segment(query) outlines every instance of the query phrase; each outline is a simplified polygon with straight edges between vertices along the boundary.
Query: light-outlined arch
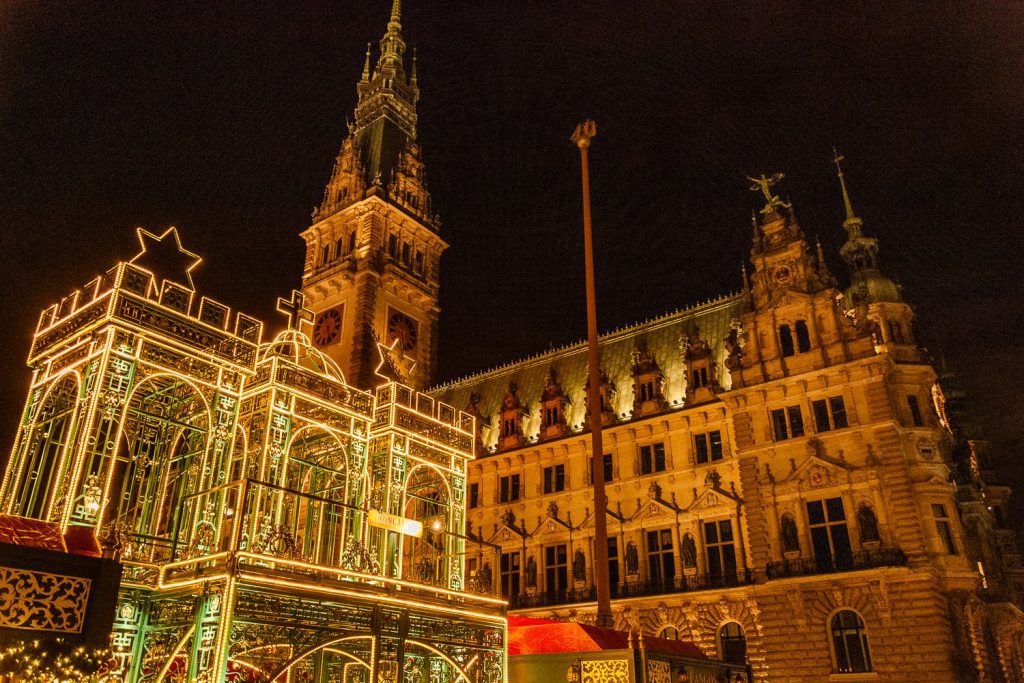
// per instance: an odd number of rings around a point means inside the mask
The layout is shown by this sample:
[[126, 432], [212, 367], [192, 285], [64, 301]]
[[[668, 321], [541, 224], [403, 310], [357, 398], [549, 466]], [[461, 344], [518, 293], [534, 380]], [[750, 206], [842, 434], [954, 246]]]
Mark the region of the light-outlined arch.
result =
[[54, 378], [39, 399], [22, 443], [19, 444], [18, 469], [10, 490], [11, 511], [22, 516], [48, 520], [68, 469], [64, 462], [73, 448], [82, 398], [82, 377], [76, 370], [68, 370]]
[[467, 671], [466, 671], [443, 652], [440, 650], [423, 642], [411, 639], [407, 639], [405, 643], [407, 651], [410, 645], [420, 647], [439, 657], [455, 669], [458, 676], [452, 683], [458, 683], [462, 681], [469, 683], [471, 680]]
[[445, 474], [439, 468], [426, 464], [417, 464], [406, 475], [401, 510], [404, 517], [423, 523], [423, 531], [419, 537], [407, 535], [402, 538], [402, 563], [401, 574], [404, 579], [434, 584], [447, 582], [448, 576], [448, 555], [450, 540], [448, 533], [451, 529], [453, 514], [453, 502], [451, 486]]
[[183, 529], [189, 529], [196, 516], [196, 510], [182, 507], [182, 503], [198, 490], [209, 484], [204, 478], [211, 445], [210, 432], [213, 419], [210, 403], [203, 388], [188, 378], [174, 373], [158, 372], [141, 379], [128, 392], [119, 421], [116, 441], [118, 449], [105, 481], [106, 520], [123, 524], [128, 533], [169, 539]]
[[[278, 667], [270, 676], [269, 681], [275, 681], [296, 664], [320, 651], [327, 650], [341, 643], [358, 640], [374, 640], [372, 635], [356, 635], [336, 638], [313, 646], [293, 656], [284, 664]], [[370, 662], [362, 659], [351, 653], [341, 650], [330, 650], [348, 657], [367, 668], [372, 670]], [[243, 657], [245, 653], [240, 653], [233, 658]]]

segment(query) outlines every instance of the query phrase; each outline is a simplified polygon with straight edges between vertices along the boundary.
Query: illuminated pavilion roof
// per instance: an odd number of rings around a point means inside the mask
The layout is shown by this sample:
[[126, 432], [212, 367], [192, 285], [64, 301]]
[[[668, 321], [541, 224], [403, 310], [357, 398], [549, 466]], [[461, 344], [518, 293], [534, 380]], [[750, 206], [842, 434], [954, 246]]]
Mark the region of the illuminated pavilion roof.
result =
[[273, 357], [284, 358], [298, 366], [312, 371], [341, 383], [346, 384], [343, 373], [335, 361], [314, 347], [309, 337], [303, 333], [296, 330], [286, 330], [275, 337], [273, 341], [260, 346], [258, 363], [261, 364]]

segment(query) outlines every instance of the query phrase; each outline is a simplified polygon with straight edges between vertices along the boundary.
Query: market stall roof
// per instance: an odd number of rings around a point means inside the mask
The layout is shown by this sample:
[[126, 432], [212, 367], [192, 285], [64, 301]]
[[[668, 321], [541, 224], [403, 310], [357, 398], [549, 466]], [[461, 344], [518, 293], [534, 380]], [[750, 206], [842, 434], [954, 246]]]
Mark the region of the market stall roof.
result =
[[[574, 622], [563, 622], [552, 620], [526, 617], [508, 616], [508, 652], [509, 656], [626, 649], [630, 648], [630, 636], [627, 632]], [[644, 636], [640, 646], [651, 652], [701, 659], [708, 659], [701, 650], [691, 642]]]
[[101, 553], [92, 528], [84, 527], [70, 526], [66, 534], [62, 535], [58, 523], [11, 515], [0, 514], [0, 542], [20, 546], [99, 557]]

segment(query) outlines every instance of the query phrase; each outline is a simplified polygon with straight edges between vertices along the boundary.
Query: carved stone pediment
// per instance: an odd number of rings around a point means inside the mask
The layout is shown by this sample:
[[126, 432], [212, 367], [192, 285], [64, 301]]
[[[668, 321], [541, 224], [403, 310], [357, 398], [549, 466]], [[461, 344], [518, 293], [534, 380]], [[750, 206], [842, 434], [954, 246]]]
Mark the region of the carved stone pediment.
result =
[[521, 540], [527, 536], [525, 529], [519, 528], [503, 524], [498, 526], [497, 530], [493, 533], [491, 537], [485, 540], [489, 543], [497, 544], [514, 540]]
[[685, 512], [696, 512], [716, 508], [721, 508], [731, 510], [736, 508], [742, 501], [731, 493], [725, 491], [720, 488], [711, 488], [709, 487], [695, 498], [691, 504], [685, 508]]
[[780, 487], [793, 488], [800, 490], [816, 489], [834, 485], [848, 483], [850, 476], [850, 472], [848, 468], [825, 460], [812, 454], [800, 465], [793, 470], [788, 477], [779, 484]]
[[533, 531], [528, 533], [529, 537], [534, 537], [549, 534], [554, 534], [572, 530], [572, 526], [565, 521], [548, 515], [544, 518], [539, 520], [537, 527]]
[[630, 519], [635, 521], [665, 516], [673, 516], [679, 511], [669, 503], [659, 498], [649, 498], [645, 503], [638, 508], [637, 512], [632, 515]]

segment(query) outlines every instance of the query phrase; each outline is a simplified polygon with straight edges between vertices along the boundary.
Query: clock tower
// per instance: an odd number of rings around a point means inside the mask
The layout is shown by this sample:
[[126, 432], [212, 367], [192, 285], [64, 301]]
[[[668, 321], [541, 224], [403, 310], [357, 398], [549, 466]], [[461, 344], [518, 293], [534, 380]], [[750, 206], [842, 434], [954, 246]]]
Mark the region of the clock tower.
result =
[[395, 0], [375, 64], [368, 44], [355, 110], [355, 122], [350, 124], [320, 205], [313, 211], [313, 224], [301, 234], [307, 246], [302, 285], [308, 306], [314, 311], [312, 338], [317, 347], [337, 362], [352, 385], [369, 389], [379, 381], [376, 372], [382, 361], [383, 345], [392, 356], [391, 368], [403, 368], [403, 380], [421, 389], [429, 383], [436, 357], [440, 255], [447, 246], [439, 235], [440, 221], [432, 211], [416, 129], [418, 92], [415, 52], [406, 72], [405, 45], [401, 31], [400, 0]]

